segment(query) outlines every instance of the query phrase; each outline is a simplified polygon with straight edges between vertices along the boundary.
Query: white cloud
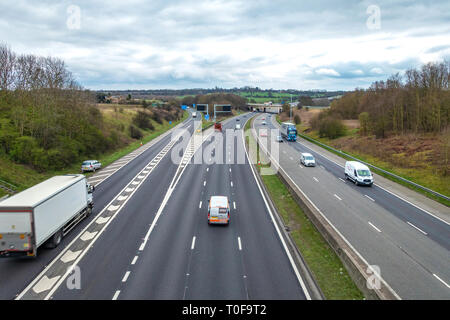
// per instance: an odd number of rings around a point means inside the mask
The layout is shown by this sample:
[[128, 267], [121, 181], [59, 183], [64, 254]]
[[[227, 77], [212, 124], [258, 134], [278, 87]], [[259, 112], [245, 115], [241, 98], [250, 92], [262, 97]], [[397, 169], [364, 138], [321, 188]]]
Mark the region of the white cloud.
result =
[[321, 68], [317, 70], [316, 69], [316, 73], [320, 75], [331, 76], [339, 77], [341, 75], [338, 72], [332, 69], [328, 68]]
[[101, 1], [78, 0], [75, 4], [81, 8], [81, 30], [70, 30], [66, 27], [67, 9], [75, 1], [63, 0], [56, 3], [49, 0], [17, 0], [0, 2], [0, 38], [18, 52], [57, 56], [63, 59], [85, 87], [96, 89], [112, 87], [119, 88], [170, 88], [256, 85], [263, 88], [346, 89], [368, 86], [371, 82], [422, 63], [441, 59], [450, 53], [443, 45], [450, 43], [448, 17], [450, 5], [449, 1], [403, 1], [399, 3], [383, 0], [376, 1], [381, 8], [382, 29], [377, 31], [366, 29], [366, 9], [370, 1], [347, 1], [336, 7], [332, 1], [319, 1], [312, 3], [303, 3], [296, 0], [271, 1], [217, 0], [208, 1], [186, 0], [121, 1], [117, 0]]

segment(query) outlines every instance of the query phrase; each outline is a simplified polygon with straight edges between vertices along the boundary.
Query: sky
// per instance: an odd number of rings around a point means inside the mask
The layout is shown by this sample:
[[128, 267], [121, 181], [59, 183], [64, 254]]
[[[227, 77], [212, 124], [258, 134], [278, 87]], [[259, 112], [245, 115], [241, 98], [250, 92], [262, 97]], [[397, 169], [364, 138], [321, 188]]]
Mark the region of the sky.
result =
[[266, 89], [335, 90], [350, 90], [369, 87], [371, 83], [429, 62], [435, 62], [450, 58], [450, 0], [418, 1], [401, 0], [393, 1], [384, 0], [372, 1], [348, 0], [343, 1], [261, 0], [146, 0], [109, 1], [67, 0], [52, 1], [46, 0], [0, 0], [0, 42], [5, 43], [16, 53], [58, 57], [64, 60], [68, 68], [83, 87], [96, 90], [107, 89], [155, 89], [210, 88], [217, 87], [228, 88], [248, 86]]

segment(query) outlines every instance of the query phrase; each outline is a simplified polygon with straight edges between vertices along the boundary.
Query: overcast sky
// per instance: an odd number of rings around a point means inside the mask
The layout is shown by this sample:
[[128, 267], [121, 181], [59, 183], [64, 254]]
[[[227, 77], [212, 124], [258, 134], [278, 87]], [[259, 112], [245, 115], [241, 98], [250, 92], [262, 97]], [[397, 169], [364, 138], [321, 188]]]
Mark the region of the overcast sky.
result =
[[268, 89], [339, 89], [350, 90], [356, 87], [367, 87], [375, 80], [385, 79], [390, 75], [432, 61], [439, 61], [450, 57], [450, 0], [418, 1], [401, 0], [395, 1], [382, 0], [372, 1], [348, 0], [343, 1], [259, 0], [215, 1], [185, 0], [115, 0], [101, 1], [79, 0], [66, 1], [32, 0], [0, 0], [0, 42], [6, 43], [16, 52], [58, 57], [64, 60], [82, 86], [92, 89], [126, 89], [224, 87], [256, 86]]

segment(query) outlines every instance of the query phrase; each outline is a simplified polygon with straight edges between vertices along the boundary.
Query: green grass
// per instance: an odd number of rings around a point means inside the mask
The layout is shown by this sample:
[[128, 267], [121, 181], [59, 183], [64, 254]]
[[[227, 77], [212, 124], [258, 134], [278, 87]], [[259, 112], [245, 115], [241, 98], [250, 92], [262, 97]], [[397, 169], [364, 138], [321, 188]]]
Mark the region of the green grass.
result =
[[[0, 179], [1, 179], [18, 187], [17, 190], [21, 191], [30, 187], [53, 176], [71, 173], [80, 173], [80, 169], [81, 163], [75, 163], [68, 167], [62, 170], [57, 170], [40, 173], [27, 166], [15, 163], [4, 156], [0, 156]], [[141, 141], [134, 141], [126, 146], [115, 151], [97, 156], [96, 158], [101, 162], [103, 167], [105, 167], [116, 160], [140, 147]], [[188, 116], [188, 112], [185, 112], [181, 120], [174, 122], [169, 126], [169, 123], [164, 121], [163, 124], [155, 124], [155, 130], [151, 132], [147, 131], [144, 131], [145, 134], [142, 140], [143, 145], [148, 142], [185, 120]], [[87, 173], [86, 177], [93, 173]]]
[[355, 285], [339, 258], [317, 230], [298, 205], [289, 191], [277, 175], [263, 175], [262, 179], [278, 211], [281, 215], [286, 226], [290, 228], [292, 237], [326, 298], [330, 300], [344, 300], [363, 299], [364, 297], [360, 290]]
[[[334, 251], [328, 244], [297, 203], [290, 192], [277, 175], [262, 175], [262, 179], [268, 191], [270, 196], [282, 218], [285, 225], [290, 228], [290, 233], [297, 247], [301, 253], [318, 284], [326, 298], [330, 300], [356, 300], [365, 299], [362, 293], [356, 286], [339, 258]], [[245, 130], [250, 129], [252, 120], [246, 121]], [[257, 161], [261, 158], [257, 148]], [[253, 135], [249, 137], [254, 141]], [[246, 137], [248, 143], [250, 138]], [[261, 169], [258, 165], [258, 171]]]
[[124, 156], [139, 148], [141, 144], [145, 144], [167, 131], [188, 118], [188, 112], [184, 112], [183, 116], [180, 121], [175, 121], [170, 124], [165, 121], [161, 124], [154, 123], [155, 130], [145, 135], [140, 141], [136, 141], [121, 149], [113, 153], [106, 154], [100, 157], [99, 160], [102, 164], [103, 168], [104, 167]]

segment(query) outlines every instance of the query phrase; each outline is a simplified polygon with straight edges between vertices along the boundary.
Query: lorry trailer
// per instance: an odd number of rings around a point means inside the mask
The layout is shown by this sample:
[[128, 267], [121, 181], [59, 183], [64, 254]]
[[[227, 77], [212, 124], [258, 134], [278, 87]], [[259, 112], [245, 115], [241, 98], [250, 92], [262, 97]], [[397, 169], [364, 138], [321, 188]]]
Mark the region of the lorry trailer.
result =
[[51, 248], [58, 246], [64, 236], [82, 220], [91, 214], [94, 205], [92, 193], [96, 189], [87, 183], [86, 177], [81, 174], [69, 174], [67, 175], [55, 176], [0, 202], [0, 257], [30, 256], [36, 257], [38, 248], [43, 244]]

